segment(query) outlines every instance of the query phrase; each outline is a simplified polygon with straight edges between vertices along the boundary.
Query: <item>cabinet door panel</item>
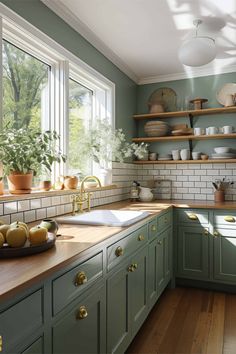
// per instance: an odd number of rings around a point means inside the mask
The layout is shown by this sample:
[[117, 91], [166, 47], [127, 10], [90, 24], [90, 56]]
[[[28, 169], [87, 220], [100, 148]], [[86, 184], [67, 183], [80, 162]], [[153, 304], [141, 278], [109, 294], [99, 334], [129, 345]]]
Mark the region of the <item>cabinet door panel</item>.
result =
[[191, 278], [207, 279], [209, 275], [208, 259], [209, 247], [209, 240], [208, 229], [200, 227], [189, 227], [181, 226], [178, 230], [178, 276], [183, 276]]
[[31, 345], [22, 352], [22, 354], [42, 354], [43, 352], [43, 341], [41, 336], [39, 339], [38, 339]]
[[127, 270], [128, 266], [124, 264], [124, 268], [113, 274], [107, 281], [107, 353], [122, 353], [126, 349], [130, 339], [131, 334], [130, 323], [130, 313], [129, 290], [129, 274]]
[[214, 279], [234, 283], [236, 284], [236, 231], [231, 229], [221, 229], [217, 228], [218, 236], [214, 238]]
[[155, 303], [157, 300], [158, 296], [157, 277], [157, 249], [158, 245], [157, 244], [157, 240], [154, 240], [153, 242], [149, 244], [148, 273], [148, 296], [149, 306], [152, 307]]
[[137, 267], [133, 273], [132, 271], [129, 275], [131, 297], [130, 295], [131, 307], [131, 316], [132, 330], [132, 334], [136, 334], [141, 325], [145, 319], [148, 312], [147, 289], [147, 269], [148, 263], [147, 265], [148, 257], [147, 259], [148, 251], [147, 247], [146, 247], [136, 255], [132, 260], [131, 264], [135, 264]]
[[53, 353], [58, 354], [68, 354], [72, 353], [81, 354], [96, 354], [105, 352], [105, 287], [103, 286], [98, 290], [91, 289], [91, 293], [87, 292], [85, 296], [80, 298], [73, 308], [67, 313], [61, 316], [61, 319], [54, 324], [53, 329]]
[[163, 236], [164, 233], [163, 233], [158, 237], [157, 244], [157, 281], [158, 295], [160, 295], [163, 290], [165, 286], [165, 266], [166, 262], [165, 257], [165, 240]]

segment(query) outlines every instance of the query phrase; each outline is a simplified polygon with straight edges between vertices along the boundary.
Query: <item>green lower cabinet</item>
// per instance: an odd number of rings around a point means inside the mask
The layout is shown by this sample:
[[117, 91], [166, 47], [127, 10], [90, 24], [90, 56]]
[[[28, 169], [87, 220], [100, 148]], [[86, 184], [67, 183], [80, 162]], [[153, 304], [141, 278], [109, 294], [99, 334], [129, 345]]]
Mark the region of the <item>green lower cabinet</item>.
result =
[[150, 243], [149, 246], [148, 268], [148, 295], [149, 307], [153, 307], [156, 302], [158, 298], [158, 294], [157, 273], [157, 267], [158, 249], [159, 245], [157, 243], [157, 239], [156, 239]]
[[22, 354], [43, 354], [43, 340], [41, 336], [39, 339], [38, 339], [32, 344], [23, 351]]
[[177, 253], [177, 277], [184, 277], [192, 279], [208, 280], [209, 275], [209, 232], [208, 228], [199, 227], [183, 226], [178, 226]]
[[55, 354], [68, 354], [72, 353], [81, 354], [97, 354], [106, 352], [105, 341], [105, 334], [106, 316], [105, 301], [106, 297], [105, 292], [105, 286], [103, 285], [97, 289], [92, 288], [76, 300], [71, 307], [61, 313], [60, 319], [55, 322], [52, 329], [52, 339], [53, 347], [52, 352]]
[[158, 295], [159, 297], [169, 282], [170, 281], [171, 273], [171, 267], [172, 261], [171, 256], [172, 258], [171, 251], [171, 232], [172, 234], [171, 227], [163, 232], [158, 236], [157, 243], [157, 281]]
[[148, 253], [148, 249], [146, 246], [127, 261], [129, 262], [122, 262], [123, 264], [119, 270], [108, 277], [107, 282], [107, 353], [124, 353], [133, 337], [136, 333], [145, 319], [148, 313], [147, 282], [147, 270], [148, 266], [147, 261]]
[[236, 284], [236, 229], [216, 228], [214, 232], [213, 250], [214, 254], [214, 275], [213, 273], [214, 280], [218, 280], [230, 283]]

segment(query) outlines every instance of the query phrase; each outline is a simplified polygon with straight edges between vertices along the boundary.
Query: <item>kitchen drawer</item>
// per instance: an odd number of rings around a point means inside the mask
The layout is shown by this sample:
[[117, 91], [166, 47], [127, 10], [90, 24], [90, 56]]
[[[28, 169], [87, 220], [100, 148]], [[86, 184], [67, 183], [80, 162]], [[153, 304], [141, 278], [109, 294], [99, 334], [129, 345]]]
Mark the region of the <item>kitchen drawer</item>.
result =
[[204, 210], [205, 211], [199, 210], [193, 210], [190, 209], [186, 210], [177, 210], [177, 217], [178, 223], [187, 223], [199, 225], [204, 224], [208, 224], [209, 222], [209, 212]]
[[148, 225], [144, 225], [144, 226], [135, 231], [114, 244], [107, 248], [107, 260], [108, 270], [112, 269], [113, 267], [117, 265], [125, 258], [133, 253], [148, 242]]
[[149, 240], [151, 241], [156, 238], [157, 234], [159, 230], [158, 219], [156, 218], [148, 224], [148, 228]]
[[8, 308], [4, 311], [0, 313], [0, 334], [2, 338], [2, 348], [3, 352], [9, 353], [13, 352], [15, 347], [20, 343], [27, 339], [42, 325], [43, 321], [42, 296], [42, 292], [43, 291], [39, 290], [34, 293]]
[[71, 270], [59, 277], [53, 281], [53, 311], [54, 315], [56, 314], [76, 297], [85, 289], [92, 283], [103, 275], [103, 256], [102, 252], [101, 252], [84, 262], [80, 264]]
[[223, 212], [215, 211], [214, 214], [214, 224], [219, 225], [225, 226], [236, 227], [236, 212], [230, 210], [227, 212]]
[[158, 231], [161, 231], [167, 227], [172, 226], [172, 214], [169, 212], [159, 217], [158, 218]]

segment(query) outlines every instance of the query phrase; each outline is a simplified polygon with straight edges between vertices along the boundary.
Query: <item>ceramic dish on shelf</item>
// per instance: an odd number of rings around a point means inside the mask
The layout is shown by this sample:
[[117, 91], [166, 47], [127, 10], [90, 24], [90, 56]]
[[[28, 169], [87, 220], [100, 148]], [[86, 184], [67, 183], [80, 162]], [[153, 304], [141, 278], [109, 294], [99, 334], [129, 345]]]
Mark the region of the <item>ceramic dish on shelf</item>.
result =
[[213, 153], [211, 157], [214, 159], [234, 159], [236, 156], [236, 154], [232, 153], [215, 153], [214, 155]]
[[192, 135], [193, 133], [193, 129], [191, 128], [183, 128], [185, 129], [174, 130], [170, 133], [174, 136], [188, 135]]
[[172, 157], [160, 157], [159, 156], [158, 161], [167, 161], [172, 160]]
[[229, 153], [230, 151], [230, 147], [217, 147], [215, 148], [214, 149], [215, 153], [218, 153], [216, 154], [221, 153]]
[[234, 95], [236, 92], [236, 83], [228, 83], [224, 85], [223, 86], [216, 95], [217, 100], [221, 105], [225, 106], [227, 97], [229, 95]]

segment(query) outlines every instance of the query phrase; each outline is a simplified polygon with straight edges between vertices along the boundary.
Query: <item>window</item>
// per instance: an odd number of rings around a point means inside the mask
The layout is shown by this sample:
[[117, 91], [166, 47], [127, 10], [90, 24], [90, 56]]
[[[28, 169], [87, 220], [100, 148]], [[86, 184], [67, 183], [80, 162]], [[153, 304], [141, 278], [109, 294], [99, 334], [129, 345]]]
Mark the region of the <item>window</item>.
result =
[[78, 145], [85, 131], [89, 129], [92, 123], [93, 91], [87, 88], [76, 81], [70, 78], [69, 81], [69, 118], [68, 157], [68, 174], [71, 175], [80, 172], [84, 175], [91, 174], [92, 172], [92, 165], [90, 160], [89, 162], [86, 156], [81, 156], [79, 153]]
[[2, 68], [2, 96], [0, 100], [0, 110], [2, 107], [2, 125], [17, 128], [26, 128], [38, 130], [56, 130], [60, 137], [60, 145], [62, 152], [68, 156], [67, 164], [54, 165], [52, 176], [54, 182], [59, 175], [68, 175], [80, 173], [84, 175], [98, 172], [95, 165], [85, 157], [78, 153], [78, 145], [85, 130], [89, 130], [95, 119], [109, 118], [112, 124], [114, 109], [114, 84], [55, 42], [11, 11], [0, 4], [0, 35], [2, 34]]
[[49, 97], [48, 93], [49, 85], [49, 75], [50, 67], [29, 54], [13, 45], [5, 40], [3, 40], [2, 56], [3, 66], [3, 126], [12, 127], [16, 129], [24, 128], [28, 128], [36, 130], [41, 130], [42, 122], [48, 121], [49, 117], [48, 118]]

